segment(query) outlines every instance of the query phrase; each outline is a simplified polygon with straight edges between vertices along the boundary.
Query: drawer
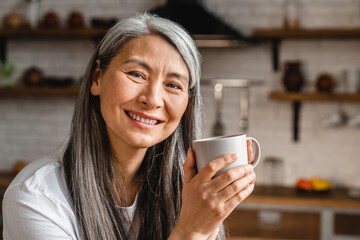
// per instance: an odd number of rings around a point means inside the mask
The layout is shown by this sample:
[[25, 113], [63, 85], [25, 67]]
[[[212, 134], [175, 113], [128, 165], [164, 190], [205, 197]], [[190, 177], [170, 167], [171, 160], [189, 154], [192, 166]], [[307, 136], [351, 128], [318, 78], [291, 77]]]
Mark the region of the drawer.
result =
[[225, 221], [225, 226], [229, 233], [230, 239], [282, 239], [320, 239], [320, 214], [311, 212], [297, 212], [273, 210], [243, 210], [235, 209]]

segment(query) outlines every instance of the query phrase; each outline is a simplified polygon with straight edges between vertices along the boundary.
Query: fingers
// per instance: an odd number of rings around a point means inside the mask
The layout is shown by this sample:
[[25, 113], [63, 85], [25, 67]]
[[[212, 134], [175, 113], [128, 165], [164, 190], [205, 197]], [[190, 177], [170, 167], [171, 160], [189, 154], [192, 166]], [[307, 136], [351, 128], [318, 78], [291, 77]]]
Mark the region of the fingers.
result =
[[256, 179], [256, 175], [255, 178], [248, 184], [255, 184]]
[[236, 167], [227, 171], [219, 176], [218, 176], [212, 180], [213, 187], [214, 187], [213, 191], [215, 192], [219, 192], [233, 182], [253, 172], [253, 166], [251, 165], [242, 165], [237, 167]]
[[225, 210], [226, 212], [230, 212], [243, 201], [251, 194], [254, 188], [254, 184], [251, 184], [249, 185], [241, 191], [236, 194], [227, 201], [225, 203]]
[[232, 153], [230, 154], [226, 154], [217, 159], [213, 160], [206, 165], [205, 166], [203, 169], [201, 169], [197, 176], [198, 180], [201, 182], [207, 182], [212, 179], [213, 176], [220, 170], [226, 166], [232, 163], [238, 159], [238, 154], [236, 153]]
[[184, 182], [190, 182], [192, 179], [196, 174], [195, 163], [195, 159], [194, 152], [190, 147], [187, 153], [187, 157], [185, 161], [183, 166], [184, 172]]
[[244, 177], [240, 178], [237, 180], [228, 185], [228, 186], [218, 193], [219, 200], [222, 202], [224, 201], [225, 202], [237, 195], [240, 194], [241, 199], [243, 197], [244, 193], [242, 192], [245, 190], [251, 185], [255, 182], [256, 176], [253, 170], [246, 175]]
[[250, 165], [253, 161], [253, 156], [252, 145], [252, 141], [251, 139], [247, 139], [247, 148], [248, 158], [248, 162]]

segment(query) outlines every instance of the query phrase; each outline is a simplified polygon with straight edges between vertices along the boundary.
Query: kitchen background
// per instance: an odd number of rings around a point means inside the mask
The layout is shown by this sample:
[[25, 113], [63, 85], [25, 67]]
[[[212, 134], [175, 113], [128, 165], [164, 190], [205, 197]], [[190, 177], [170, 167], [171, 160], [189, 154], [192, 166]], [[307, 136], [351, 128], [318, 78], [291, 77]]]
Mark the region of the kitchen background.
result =
[[[306, 81], [305, 90], [315, 91], [315, 82], [318, 75], [324, 72], [331, 74], [337, 83], [335, 91], [345, 90], [344, 71], [350, 68], [360, 68], [360, 39], [295, 39], [281, 41], [279, 59], [280, 67], [278, 71], [273, 71], [271, 45], [268, 41], [237, 48], [199, 48], [203, 59], [203, 78], [246, 78], [263, 82], [250, 88], [250, 102], [248, 135], [258, 139], [262, 147], [262, 159], [273, 157], [282, 160], [280, 183], [287, 186], [293, 186], [299, 178], [310, 178], [315, 176], [331, 180], [334, 185], [360, 188], [359, 170], [360, 166], [360, 128], [345, 123], [337, 127], [326, 127], [323, 121], [340, 107], [350, 119], [360, 113], [360, 103], [303, 102], [300, 117], [299, 141], [293, 141], [292, 124], [292, 102], [281, 102], [269, 100], [269, 93], [274, 90], [283, 90], [282, 78], [285, 62], [291, 60], [301, 60], [302, 68]], [[10, 170], [18, 160], [29, 162], [37, 159], [63, 144], [68, 136], [75, 98], [64, 96], [41, 97], [29, 96], [0, 96], [0, 170]], [[64, 40], [24, 39], [12, 39], [7, 42], [7, 60], [15, 64], [16, 68], [13, 78], [13, 84], [19, 83], [23, 72], [32, 65], [42, 69], [44, 75], [53, 76], [80, 78], [95, 47], [94, 42], [88, 39], [68, 39]], [[250, 34], [254, 28], [282, 28], [284, 21], [284, 10], [285, 0], [204, 0], [200, 2], [211, 12], [244, 34]], [[62, 23], [66, 22], [67, 16], [74, 10], [81, 11], [88, 26], [92, 17], [115, 17], [119, 19], [138, 12], [152, 9], [166, 3], [160, 0], [63, 0], [40, 0], [39, 17], [47, 12], [54, 11], [59, 16]], [[299, 23], [302, 28], [360, 28], [359, 0], [299, 0]], [[239, 88], [224, 88], [223, 93], [223, 112], [222, 117], [227, 134], [237, 133], [241, 131], [238, 124], [240, 112]], [[202, 88], [205, 111], [203, 131], [205, 136], [210, 136], [215, 119], [213, 89], [205, 84]], [[0, 0], [0, 20], [12, 10], [26, 14], [26, 1]], [[264, 160], [256, 169], [258, 184], [268, 184], [269, 178]]]

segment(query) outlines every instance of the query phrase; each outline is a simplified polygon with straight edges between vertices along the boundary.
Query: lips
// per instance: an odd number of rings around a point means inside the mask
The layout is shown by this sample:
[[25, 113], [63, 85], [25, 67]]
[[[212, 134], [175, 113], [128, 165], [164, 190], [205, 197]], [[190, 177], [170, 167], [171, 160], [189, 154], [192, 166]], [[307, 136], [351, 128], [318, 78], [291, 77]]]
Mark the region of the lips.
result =
[[137, 113], [137, 114], [132, 112], [126, 111], [126, 114], [131, 118], [139, 122], [151, 125], [155, 125], [161, 122], [159, 121], [161, 120], [155, 119], [152, 117], [146, 116], [142, 114]]

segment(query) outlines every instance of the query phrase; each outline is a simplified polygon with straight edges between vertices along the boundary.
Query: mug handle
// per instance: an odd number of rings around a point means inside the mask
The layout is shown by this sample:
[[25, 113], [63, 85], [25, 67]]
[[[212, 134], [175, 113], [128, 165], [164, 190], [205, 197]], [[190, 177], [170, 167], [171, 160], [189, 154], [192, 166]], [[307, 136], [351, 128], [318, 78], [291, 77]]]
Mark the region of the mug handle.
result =
[[257, 166], [260, 160], [261, 152], [260, 144], [259, 143], [255, 138], [251, 137], [247, 137], [247, 139], [251, 139], [252, 141], [253, 144], [254, 142], [255, 150], [254, 161], [250, 164], [252, 164], [254, 168], [255, 167]]

